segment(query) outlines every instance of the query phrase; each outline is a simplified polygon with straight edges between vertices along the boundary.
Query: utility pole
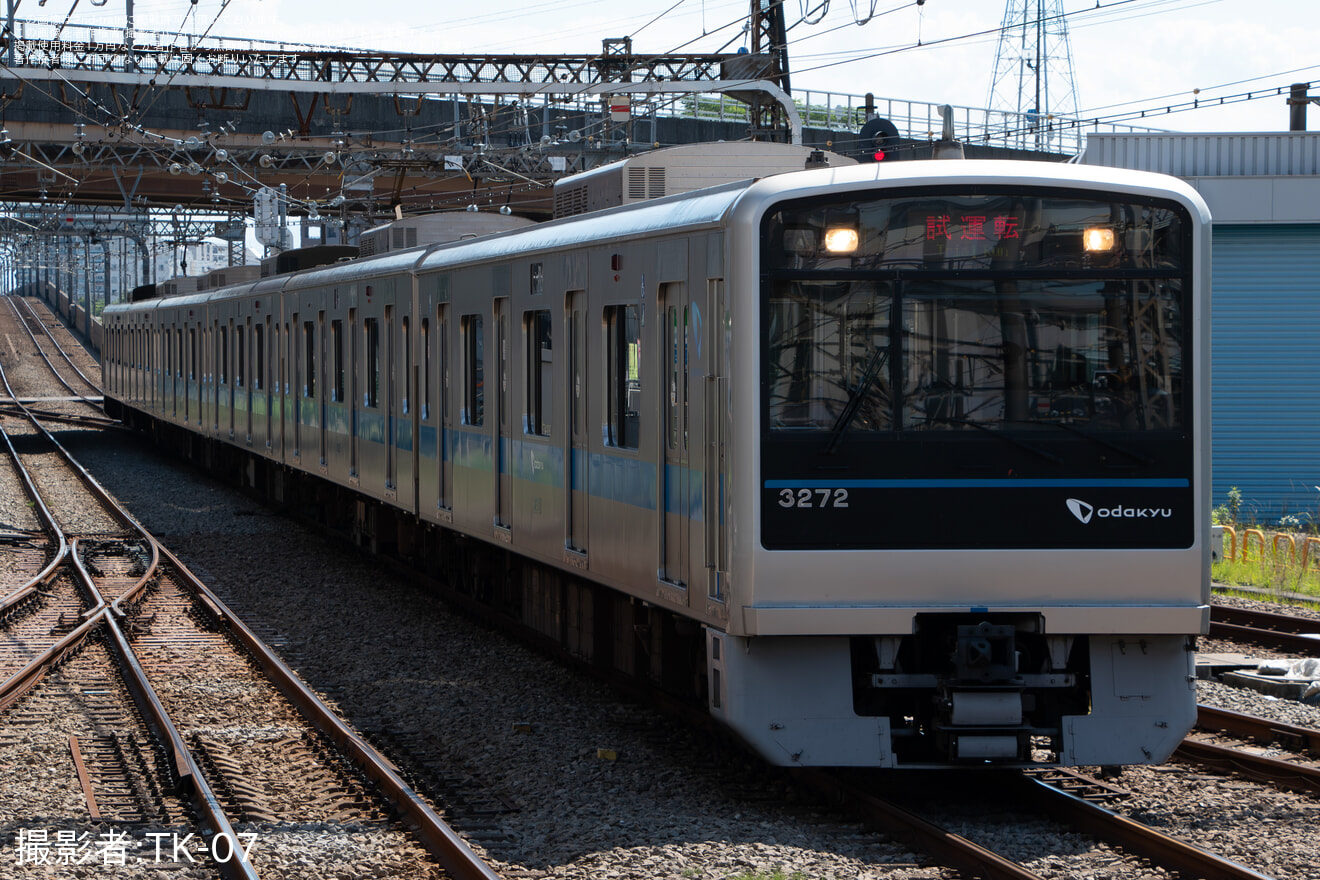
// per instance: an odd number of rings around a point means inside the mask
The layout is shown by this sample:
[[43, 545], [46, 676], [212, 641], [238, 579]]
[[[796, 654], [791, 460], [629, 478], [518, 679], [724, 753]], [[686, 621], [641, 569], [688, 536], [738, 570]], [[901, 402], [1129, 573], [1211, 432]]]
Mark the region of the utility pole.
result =
[[[791, 94], [787, 47], [787, 30], [783, 4], [777, 0], [752, 0], [749, 17], [750, 39], [750, 55], [740, 55], [725, 63], [725, 78], [765, 80], [774, 83], [786, 94]], [[782, 105], [760, 92], [734, 92], [729, 95], [748, 104], [750, 119], [749, 134], [753, 140], [782, 140], [787, 132]]]
[[1308, 104], [1313, 103], [1320, 104], [1320, 97], [1313, 97], [1309, 95], [1310, 83], [1296, 83], [1291, 85], [1290, 94], [1287, 102], [1290, 109], [1290, 131], [1307, 131], [1306, 117]]

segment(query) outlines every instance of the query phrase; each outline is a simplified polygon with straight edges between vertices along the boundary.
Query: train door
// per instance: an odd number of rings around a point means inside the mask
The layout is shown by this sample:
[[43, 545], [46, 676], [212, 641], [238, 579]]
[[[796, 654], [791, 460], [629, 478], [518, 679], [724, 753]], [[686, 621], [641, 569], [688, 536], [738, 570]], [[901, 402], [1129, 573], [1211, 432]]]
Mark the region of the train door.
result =
[[[180, 418], [186, 424], [188, 420], [189, 406], [189, 390], [185, 336], [185, 331], [182, 323], [175, 326], [175, 372], [176, 418]], [[182, 322], [183, 316], [182, 309], [179, 316]]]
[[493, 448], [493, 467], [496, 483], [494, 523], [499, 529], [510, 530], [512, 521], [511, 476], [509, 472], [506, 445], [509, 441], [511, 398], [510, 388], [509, 337], [509, 315], [510, 309], [508, 297], [498, 297], [493, 301], [497, 366], [497, 379], [495, 384], [496, 406], [495, 433]]
[[324, 397], [327, 411], [322, 429], [325, 440], [327, 467], [339, 476], [349, 467], [349, 433], [351, 429], [351, 401], [347, 398], [344, 321], [339, 310], [330, 319], [327, 334], [323, 334], [325, 349], [325, 386]]
[[245, 444], [251, 446], [253, 428], [252, 417], [253, 395], [253, 343], [252, 322], [250, 316], [240, 316], [238, 331], [238, 379], [237, 383], [240, 405], [242, 410], [241, 421], [242, 432]]
[[214, 386], [211, 434], [219, 437], [223, 416], [222, 405], [224, 390], [228, 381], [227, 331], [221, 319], [217, 316], [212, 334]]
[[[174, 333], [175, 337], [175, 394], [176, 398], [175, 409], [175, 418], [181, 418], [186, 425], [188, 419], [189, 388], [186, 369], [187, 363], [186, 355], [185, 334], [182, 324], [176, 324]], [[180, 316], [181, 320], [183, 314], [181, 309]]]
[[385, 456], [384, 488], [388, 497], [397, 498], [398, 444], [399, 436], [397, 426], [400, 417], [398, 368], [398, 322], [394, 305], [388, 303], [384, 309], [385, 341], [385, 432], [384, 436]]
[[[360, 367], [358, 357], [357, 308], [349, 308], [349, 360], [347, 400], [349, 405], [349, 480], [357, 480], [359, 476], [358, 463], [358, 415], [361, 402], [358, 397]], [[356, 298], [355, 292], [349, 295], [352, 299]]]
[[263, 436], [265, 449], [270, 450], [273, 445], [273, 398], [271, 373], [273, 365], [271, 347], [273, 339], [272, 334], [272, 318], [267, 315], [262, 326], [260, 339], [258, 345], [260, 362], [258, 369], [258, 381], [263, 385], [264, 425]]
[[437, 447], [436, 451], [438, 479], [437, 496], [437, 507], [443, 511], [452, 511], [453, 462], [449, 450], [450, 433], [452, 429], [450, 401], [450, 374], [447, 313], [449, 308], [445, 305], [438, 305], [436, 311], [434, 338], [434, 356], [437, 371], [435, 393], [435, 415], [437, 422]]
[[178, 407], [177, 380], [175, 374], [175, 361], [174, 334], [172, 326], [167, 326], [163, 332], [165, 345], [164, 362], [164, 372], [167, 394], [163, 408], [169, 415], [171, 419], [177, 419]]
[[292, 374], [292, 385], [288, 398], [292, 428], [292, 446], [291, 455], [294, 462], [299, 462], [301, 455], [301, 399], [303, 391], [303, 373], [304, 367], [300, 356], [298, 338], [301, 328], [299, 321], [299, 314], [295, 312], [292, 316], [287, 344], [289, 351], [289, 358]]
[[566, 422], [570, 427], [565, 436], [568, 447], [565, 451], [565, 543], [567, 551], [585, 557], [587, 549], [588, 472], [589, 450], [587, 424], [587, 391], [588, 387], [586, 340], [587, 296], [583, 289], [568, 292], [567, 299], [568, 353], [566, 374], [570, 383], [565, 396], [568, 409]]
[[[229, 439], [233, 439], [235, 431], [236, 388], [241, 376], [241, 367], [237, 359], [233, 359], [233, 370], [226, 369], [228, 384], [225, 400], [228, 408], [228, 415], [226, 420]], [[224, 353], [227, 363], [234, 357], [233, 352], [235, 345], [236, 333], [235, 322], [231, 316], [227, 324], [228, 331], [226, 336]], [[241, 330], [241, 323], [237, 329]]]
[[287, 428], [288, 394], [289, 387], [287, 345], [289, 326], [287, 322], [282, 325], [277, 321], [275, 328], [275, 356], [277, 360], [277, 370], [275, 391], [279, 404], [278, 439], [278, 457], [281, 462], [286, 461], [287, 449]]
[[[727, 360], [727, 324], [723, 279], [707, 279], [706, 321], [697, 326], [698, 338], [702, 338], [706, 355], [703, 384], [704, 405], [703, 436], [701, 440], [703, 476], [702, 509], [703, 513], [704, 563], [707, 603], [724, 603], [725, 599], [722, 572], [727, 571], [727, 544], [724, 539], [725, 511], [729, 503], [724, 491], [725, 457], [725, 427], [727, 415], [727, 377], [723, 374]], [[725, 613], [721, 607], [717, 613]]]
[[[320, 388], [317, 352], [318, 338], [316, 321], [308, 314], [302, 322], [297, 363], [301, 382], [296, 425], [298, 433], [296, 443], [298, 456], [315, 451], [320, 462], [320, 447], [318, 433], [320, 419], [319, 398]], [[317, 445], [312, 447], [314, 441]]]
[[691, 349], [691, 306], [686, 283], [675, 282], [660, 285], [658, 306], [661, 323], [660, 344], [663, 367], [662, 371], [663, 393], [661, 412], [663, 463], [661, 478], [660, 531], [661, 544], [660, 561], [661, 579], [676, 586], [686, 586], [689, 575], [692, 472], [689, 466], [689, 380]]
[[397, 349], [397, 380], [399, 384], [399, 413], [394, 439], [395, 454], [393, 478], [395, 488], [405, 509], [417, 511], [417, 447], [418, 411], [420, 406], [419, 371], [414, 344], [411, 297], [406, 295], [399, 297], [399, 343]]
[[325, 311], [318, 311], [315, 344], [319, 346], [317, 359], [318, 363], [313, 369], [321, 368], [322, 372], [314, 401], [318, 415], [318, 434], [319, 438], [318, 461], [322, 473], [326, 472], [328, 463], [327, 448], [327, 389], [331, 385], [330, 364], [326, 356]]
[[[381, 327], [387, 315], [383, 310], [374, 314], [364, 314], [362, 320], [363, 349], [361, 405], [359, 420], [360, 433], [357, 454], [360, 480], [364, 490], [375, 496], [380, 496], [387, 479], [387, 448], [388, 375], [386, 350], [390, 336], [387, 327]], [[375, 312], [375, 305], [369, 303], [368, 308]], [[367, 290], [368, 299], [372, 296], [370, 286]]]
[[[195, 326], [189, 326], [187, 330], [187, 398], [185, 402], [185, 420], [191, 424], [194, 414], [198, 417], [200, 424], [200, 386], [198, 372], [197, 332]], [[198, 395], [194, 402], [194, 393]]]

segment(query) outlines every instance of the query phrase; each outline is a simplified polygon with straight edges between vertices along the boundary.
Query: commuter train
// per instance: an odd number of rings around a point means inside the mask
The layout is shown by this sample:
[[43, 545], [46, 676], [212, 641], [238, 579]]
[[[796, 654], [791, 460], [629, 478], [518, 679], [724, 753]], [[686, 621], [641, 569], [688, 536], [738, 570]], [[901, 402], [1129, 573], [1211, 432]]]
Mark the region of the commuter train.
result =
[[194, 294], [116, 305], [105, 310], [104, 382], [108, 409], [285, 498], [334, 500], [333, 514], [360, 539], [387, 544], [585, 657], [701, 696], [712, 713], [774, 764], [903, 767], [1147, 764], [1167, 758], [1194, 721], [1194, 642], [1209, 622], [1209, 213], [1195, 191], [1173, 177], [1035, 162], [915, 161], [796, 171], [589, 213], [468, 240], [404, 250]]

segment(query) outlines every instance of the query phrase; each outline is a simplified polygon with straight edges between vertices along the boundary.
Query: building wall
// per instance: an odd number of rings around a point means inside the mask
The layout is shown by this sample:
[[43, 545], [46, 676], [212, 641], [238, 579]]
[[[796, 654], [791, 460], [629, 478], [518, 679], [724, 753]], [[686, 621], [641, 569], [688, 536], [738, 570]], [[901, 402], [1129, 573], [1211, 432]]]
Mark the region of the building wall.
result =
[[1320, 224], [1298, 225], [1215, 225], [1213, 244], [1212, 344], [1213, 494], [1216, 504], [1223, 504], [1231, 487], [1242, 492], [1244, 517], [1270, 523], [1287, 514], [1308, 514], [1320, 520], [1320, 367]]

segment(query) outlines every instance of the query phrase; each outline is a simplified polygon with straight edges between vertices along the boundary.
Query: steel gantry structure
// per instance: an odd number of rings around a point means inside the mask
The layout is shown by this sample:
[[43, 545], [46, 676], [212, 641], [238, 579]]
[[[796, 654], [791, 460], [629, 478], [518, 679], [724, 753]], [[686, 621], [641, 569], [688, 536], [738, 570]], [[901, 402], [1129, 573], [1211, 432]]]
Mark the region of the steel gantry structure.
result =
[[634, 150], [648, 109], [716, 91], [777, 108], [775, 127], [751, 125], [751, 135], [801, 141], [801, 124], [794, 103], [776, 80], [780, 65], [771, 55], [642, 55], [633, 53], [630, 40], [606, 40], [601, 54], [588, 56], [437, 56], [334, 51], [271, 45], [200, 45], [184, 49], [139, 33], [131, 48], [92, 31], [56, 40], [29, 38], [21, 21], [3, 42], [0, 101], [7, 131], [0, 135], [0, 197], [30, 201], [46, 198], [130, 207], [230, 207], [247, 204], [254, 188], [285, 185], [295, 208], [347, 203], [348, 210], [450, 199], [498, 198], [500, 203], [549, 208], [543, 188], [566, 172], [582, 170]]

